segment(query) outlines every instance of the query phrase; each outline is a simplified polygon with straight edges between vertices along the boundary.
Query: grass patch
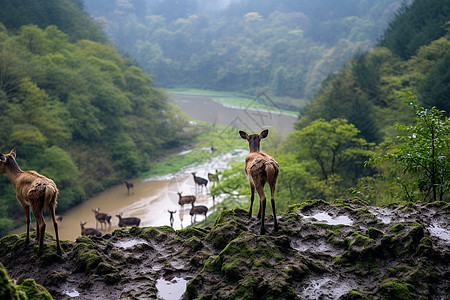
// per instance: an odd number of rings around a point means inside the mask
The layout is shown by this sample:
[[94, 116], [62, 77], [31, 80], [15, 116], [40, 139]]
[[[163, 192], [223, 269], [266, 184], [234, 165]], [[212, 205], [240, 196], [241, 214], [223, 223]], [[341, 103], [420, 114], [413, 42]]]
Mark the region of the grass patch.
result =
[[[217, 125], [213, 125], [209, 123], [200, 121], [196, 121], [198, 125], [199, 133], [197, 137], [192, 142], [192, 144], [185, 149], [178, 149], [178, 151], [167, 155], [161, 161], [153, 163], [151, 169], [146, 172], [141, 173], [139, 177], [145, 177], [162, 175], [179, 172], [183, 168], [195, 163], [202, 163], [207, 161], [214, 157], [233, 151], [237, 148], [243, 148], [242, 143], [239, 143], [240, 138], [237, 131], [235, 132], [229, 131], [228, 127]], [[215, 151], [211, 151], [211, 147], [214, 147]]]
[[256, 102], [254, 96], [247, 95], [234, 92], [226, 92], [206, 90], [183, 88], [178, 88], [174, 89], [167, 89], [168, 94], [173, 93], [189, 95], [197, 95], [210, 96], [215, 101], [224, 105], [230, 106], [242, 109], [250, 108], [251, 109], [264, 110], [276, 113], [280, 113], [292, 115], [297, 117], [300, 109], [306, 105], [308, 101], [304, 99], [296, 99], [285, 97], [270, 96], [269, 98], [262, 96]]

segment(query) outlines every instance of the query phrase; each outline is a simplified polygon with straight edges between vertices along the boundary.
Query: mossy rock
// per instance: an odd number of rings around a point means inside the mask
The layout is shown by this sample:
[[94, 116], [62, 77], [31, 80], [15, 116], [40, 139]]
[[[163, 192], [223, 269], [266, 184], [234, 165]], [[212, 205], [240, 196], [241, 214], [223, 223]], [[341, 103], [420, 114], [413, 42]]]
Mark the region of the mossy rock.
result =
[[24, 292], [29, 300], [49, 300], [53, 299], [50, 294], [45, 288], [38, 284], [32, 279], [25, 279], [18, 287], [19, 289]]
[[17, 286], [12, 282], [8, 276], [6, 271], [1, 263], [0, 264], [0, 299], [16, 300], [23, 299], [23, 300], [27, 299], [24, 292], [21, 292]]
[[168, 226], [162, 226], [158, 227], [151, 227], [144, 231], [139, 236], [148, 240], [154, 240], [158, 242], [162, 242], [166, 240], [170, 235], [170, 234], [175, 233], [175, 231], [172, 227]]
[[12, 235], [8, 235], [0, 239], [0, 256], [3, 256], [8, 253], [16, 251], [19, 247], [25, 246], [25, 238], [20, 236], [21, 235], [14, 234]]
[[382, 299], [391, 300], [414, 300], [419, 297], [411, 291], [415, 288], [409, 284], [404, 283], [396, 279], [384, 283], [380, 285], [379, 289]]
[[76, 259], [76, 270], [80, 272], [85, 271], [89, 271], [95, 269], [103, 259], [102, 260], [102, 256], [97, 250], [91, 249], [87, 249], [84, 251], [80, 251]]
[[230, 241], [234, 239], [238, 236], [240, 232], [247, 231], [248, 227], [249, 219], [248, 214], [245, 210], [237, 208], [239, 209], [227, 210], [222, 211], [217, 219], [213, 229], [211, 231], [206, 237], [206, 241], [210, 242], [214, 248], [219, 249], [223, 249]]
[[367, 299], [360, 291], [356, 290], [351, 290], [347, 292], [348, 293], [344, 295], [339, 298], [341, 300], [362, 300]]
[[299, 204], [296, 204], [289, 207], [288, 212], [288, 213], [292, 212], [296, 212], [299, 209], [303, 212], [307, 211], [313, 208], [326, 206], [326, 207], [330, 206], [330, 203], [326, 202], [325, 200], [319, 199], [316, 199], [312, 200], [307, 200]]
[[[297, 299], [291, 285], [293, 279], [303, 278], [310, 271], [289, 245], [288, 238], [282, 237], [262, 236], [247, 232], [243, 232], [229, 243], [216, 257], [209, 258], [205, 263], [203, 269], [197, 277], [188, 284], [188, 290], [189, 298], [196, 298], [203, 293], [203, 286], [210, 284], [215, 286], [215, 292], [214, 297], [218, 299]], [[211, 276], [215, 277], [214, 282], [209, 282]], [[218, 283], [216, 277], [220, 278]]]
[[383, 232], [373, 227], [370, 227], [367, 231], [367, 235], [371, 238], [375, 240], [382, 237], [383, 236]]
[[104, 262], [100, 262], [97, 267], [96, 274], [101, 275], [103, 275], [115, 272], [119, 272], [118, 268], [115, 267], [108, 263]]
[[54, 270], [47, 275], [47, 276], [44, 281], [44, 285], [47, 286], [55, 286], [57, 287], [66, 282], [67, 276], [67, 274], [66, 273]]
[[192, 237], [188, 239], [183, 242], [182, 247], [187, 248], [187, 252], [189, 253], [196, 252], [203, 248], [203, 243], [201, 239], [195, 236], [192, 236]]
[[208, 233], [206, 230], [196, 227], [188, 227], [188, 228], [180, 230], [177, 231], [177, 234], [184, 239], [188, 239], [192, 237], [204, 238]]
[[393, 255], [400, 256], [406, 253], [412, 254], [416, 252], [421, 241], [424, 236], [424, 227], [420, 224], [416, 222], [403, 222], [395, 225], [390, 228], [387, 234], [382, 237], [381, 242], [384, 251], [389, 255]]

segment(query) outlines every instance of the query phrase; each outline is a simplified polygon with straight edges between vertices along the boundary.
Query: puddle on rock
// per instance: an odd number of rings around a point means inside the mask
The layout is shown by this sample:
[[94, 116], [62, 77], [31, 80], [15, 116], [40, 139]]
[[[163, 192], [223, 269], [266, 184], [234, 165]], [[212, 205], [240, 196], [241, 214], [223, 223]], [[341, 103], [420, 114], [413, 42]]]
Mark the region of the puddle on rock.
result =
[[348, 216], [341, 216], [333, 217], [327, 213], [319, 213], [311, 216], [301, 215], [306, 219], [315, 219], [320, 222], [325, 222], [331, 225], [346, 225], [350, 226], [354, 223], [353, 222]]
[[302, 299], [309, 299], [313, 300], [320, 299], [326, 300], [331, 299], [337, 299], [348, 292], [349, 290], [357, 288], [357, 284], [351, 280], [349, 281], [338, 280], [334, 278], [326, 277], [324, 278], [320, 278], [309, 278], [309, 283], [305, 284], [303, 289], [298, 296]]
[[157, 297], [162, 300], [174, 300], [181, 299], [183, 295], [186, 290], [187, 283], [188, 281], [182, 278], [174, 277], [167, 280], [163, 278], [158, 279], [156, 285], [157, 291], [158, 289]]
[[433, 224], [429, 227], [427, 227], [427, 228], [430, 233], [430, 235], [445, 241], [447, 245], [449, 242], [450, 244], [450, 234], [449, 230], [441, 227], [437, 224]]
[[73, 298], [74, 297], [78, 297], [80, 295], [79, 292], [74, 289], [71, 290], [73, 291], [64, 291], [64, 295], [66, 295]]
[[121, 248], [128, 249], [140, 244], [143, 244], [148, 243], [145, 240], [141, 239], [134, 239], [130, 240], [121, 240], [113, 243], [113, 245], [119, 248]]

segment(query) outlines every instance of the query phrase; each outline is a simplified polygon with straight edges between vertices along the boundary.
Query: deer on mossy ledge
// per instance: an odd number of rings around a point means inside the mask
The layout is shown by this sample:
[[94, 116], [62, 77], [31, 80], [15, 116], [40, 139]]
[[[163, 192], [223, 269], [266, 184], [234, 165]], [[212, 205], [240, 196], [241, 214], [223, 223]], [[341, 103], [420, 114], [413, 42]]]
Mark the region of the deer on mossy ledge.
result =
[[57, 252], [60, 256], [62, 253], [59, 238], [57, 221], [56, 220], [55, 210], [57, 203], [58, 188], [52, 180], [34, 171], [22, 171], [15, 160], [16, 156], [16, 151], [14, 147], [9, 154], [0, 154], [0, 174], [7, 173], [11, 183], [16, 191], [16, 196], [25, 211], [27, 226], [26, 244], [29, 244], [30, 220], [30, 206], [36, 221], [36, 238], [39, 242], [38, 256], [43, 253], [43, 243], [46, 225], [43, 215], [43, 211], [45, 207], [49, 208], [53, 222], [57, 245]]
[[270, 156], [260, 150], [260, 141], [268, 136], [268, 131], [267, 129], [258, 134], [253, 134], [249, 135], [243, 131], [239, 131], [240, 136], [249, 142], [250, 153], [246, 157], [244, 171], [249, 181], [251, 190], [251, 202], [248, 216], [252, 217], [252, 209], [255, 193], [255, 188], [258, 193], [260, 200], [260, 205], [257, 216], [261, 219], [261, 224], [260, 233], [264, 235], [265, 231], [264, 223], [266, 204], [266, 198], [264, 190], [265, 183], [268, 183], [270, 188], [271, 196], [271, 204], [273, 212], [274, 222], [274, 231], [278, 231], [278, 226], [276, 214], [274, 195], [276, 183], [279, 172], [279, 167], [277, 162]]

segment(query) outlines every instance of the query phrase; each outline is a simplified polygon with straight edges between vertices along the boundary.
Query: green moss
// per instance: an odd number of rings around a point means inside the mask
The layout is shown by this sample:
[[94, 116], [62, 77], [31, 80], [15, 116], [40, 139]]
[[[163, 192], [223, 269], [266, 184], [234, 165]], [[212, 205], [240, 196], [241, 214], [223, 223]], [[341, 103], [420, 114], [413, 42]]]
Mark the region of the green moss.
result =
[[297, 206], [302, 210], [300, 211], [306, 211], [311, 209], [315, 207], [324, 206], [329, 206], [330, 204], [324, 200], [320, 199], [317, 199], [313, 200], [308, 200], [301, 203]]
[[44, 288], [40, 285], [36, 283], [33, 279], [26, 279], [18, 286], [20, 290], [24, 292], [29, 300], [51, 300], [52, 298], [49, 292]]
[[140, 236], [146, 239], [153, 240], [160, 242], [161, 242], [167, 239], [170, 233], [174, 233], [175, 231], [172, 227], [168, 226], [163, 226], [159, 227], [151, 227], [149, 228], [145, 231], [140, 234]]
[[410, 291], [410, 288], [412, 291], [413, 287], [411, 285], [403, 283], [396, 279], [389, 281], [380, 285], [380, 292], [383, 298], [383, 299], [396, 300], [410, 300], [417, 299], [417, 295]]
[[98, 265], [102, 260], [101, 254], [96, 250], [91, 249], [93, 250], [90, 250], [80, 251], [76, 260], [76, 266], [78, 271], [88, 271], [93, 269], [97, 267]]
[[0, 239], [0, 255], [3, 256], [6, 254], [16, 250], [18, 246], [26, 244], [25, 243], [25, 239], [16, 234], [12, 234], [14, 235], [8, 235]]
[[24, 297], [24, 293], [20, 292], [20, 291], [17, 287], [9, 278], [6, 271], [1, 263], [0, 264], [0, 299], [12, 299], [10, 300], [26, 299], [26, 297]]
[[100, 262], [97, 267], [97, 269], [96, 273], [99, 275], [103, 275], [120, 271], [115, 267], [113, 266], [108, 263], [102, 262]]
[[379, 238], [383, 236], [383, 232], [375, 228], [371, 227], [367, 230], [367, 234], [370, 238], [374, 239], [374, 240]]
[[366, 299], [366, 298], [360, 291], [356, 290], [353, 289], [353, 290], [348, 291], [347, 294], [346, 294], [339, 299], [346, 300], [359, 300]]
[[188, 227], [188, 228], [180, 230], [177, 231], [177, 234], [183, 238], [187, 239], [196, 236], [194, 237], [204, 238], [207, 234], [207, 232], [206, 231], [196, 227]]
[[53, 270], [47, 276], [44, 281], [44, 285], [47, 286], [59, 286], [64, 283], [65, 283], [67, 278], [67, 274], [64, 273], [59, 271]]
[[202, 248], [203, 247], [203, 243], [202, 242], [198, 237], [194, 236], [192, 236], [192, 237], [183, 242], [182, 246], [189, 249], [189, 251], [193, 251], [196, 252]]

